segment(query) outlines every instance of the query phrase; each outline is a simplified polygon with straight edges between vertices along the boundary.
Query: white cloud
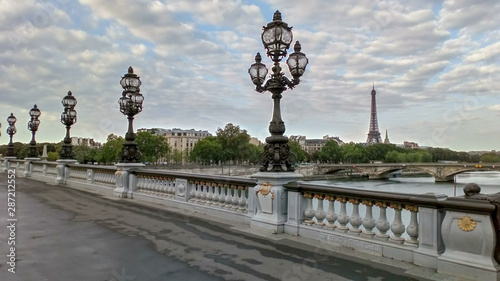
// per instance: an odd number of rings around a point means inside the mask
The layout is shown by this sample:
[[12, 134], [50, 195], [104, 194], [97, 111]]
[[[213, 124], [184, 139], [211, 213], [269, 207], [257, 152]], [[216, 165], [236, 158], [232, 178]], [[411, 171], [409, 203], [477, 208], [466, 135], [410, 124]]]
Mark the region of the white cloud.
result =
[[[268, 135], [267, 126], [271, 118], [272, 100], [268, 92], [261, 94], [255, 92], [247, 72], [256, 52], [265, 54], [260, 37], [261, 27], [271, 20], [275, 10], [280, 9], [284, 21], [293, 26], [294, 40], [300, 41], [310, 63], [300, 85], [284, 93], [282, 101], [283, 118], [287, 127], [286, 135], [299, 134], [314, 138], [335, 134], [345, 141], [365, 141], [369, 122], [371, 86], [375, 82], [380, 130], [387, 128], [392, 142], [415, 141], [422, 145], [448, 146], [453, 149], [500, 149], [495, 141], [500, 135], [494, 131], [480, 143], [472, 141], [462, 135], [485, 134], [485, 126], [492, 126], [491, 115], [497, 116], [500, 64], [500, 36], [495, 19], [500, 10], [499, 3], [447, 1], [440, 7], [432, 1], [337, 1], [334, 5], [327, 1], [272, 0], [265, 4], [250, 4], [246, 1], [173, 1], [119, 0], [43, 1], [1, 1], [0, 52], [0, 85], [4, 99], [0, 107], [0, 116], [15, 113], [19, 121], [17, 140], [27, 142], [30, 136], [25, 126], [29, 109], [36, 103], [42, 111], [42, 124], [37, 135], [38, 141], [58, 141], [64, 137], [64, 129], [58, 120], [62, 108], [60, 101], [70, 89], [77, 99], [78, 122], [72, 129], [73, 135], [94, 137], [103, 142], [109, 133], [122, 134], [126, 131], [126, 117], [119, 112], [117, 102], [121, 92], [119, 80], [131, 64], [144, 83], [140, 91], [145, 95], [144, 110], [135, 118], [135, 127], [179, 127], [205, 129], [212, 132], [230, 122], [237, 124], [262, 140]], [[271, 61], [264, 57], [263, 61], [271, 69]]]

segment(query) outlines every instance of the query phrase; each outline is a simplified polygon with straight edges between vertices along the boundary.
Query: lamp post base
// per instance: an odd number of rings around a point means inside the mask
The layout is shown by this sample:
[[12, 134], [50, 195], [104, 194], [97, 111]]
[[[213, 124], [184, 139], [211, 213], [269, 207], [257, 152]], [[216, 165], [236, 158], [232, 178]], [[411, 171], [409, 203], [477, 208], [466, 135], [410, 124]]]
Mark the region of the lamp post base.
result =
[[285, 172], [281, 173], [257, 173], [251, 176], [258, 180], [257, 185], [254, 187], [253, 192], [249, 192], [249, 209], [251, 205], [256, 207], [256, 213], [251, 219], [251, 227], [254, 228], [264, 229], [273, 233], [280, 233], [284, 232], [285, 224], [287, 220], [287, 215], [288, 211], [287, 206], [287, 193], [283, 185], [301, 179], [303, 176], [299, 174], [291, 172]]
[[135, 174], [130, 173], [130, 170], [134, 168], [141, 168], [145, 166], [143, 163], [118, 163], [114, 166], [118, 168], [115, 174], [116, 178], [116, 186], [112, 194], [117, 197], [128, 198], [133, 198], [133, 194], [136, 188], [137, 184], [137, 178]]

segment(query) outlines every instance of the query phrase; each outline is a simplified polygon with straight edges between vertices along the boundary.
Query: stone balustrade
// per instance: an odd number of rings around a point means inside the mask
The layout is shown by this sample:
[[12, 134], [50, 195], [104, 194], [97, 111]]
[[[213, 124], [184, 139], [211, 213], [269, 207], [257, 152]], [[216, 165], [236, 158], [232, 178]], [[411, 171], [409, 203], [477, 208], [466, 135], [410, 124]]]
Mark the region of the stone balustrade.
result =
[[180, 212], [201, 217], [212, 215], [232, 221], [247, 223], [250, 227], [278, 234], [282, 232], [321, 242], [322, 247], [337, 246], [347, 247], [357, 251], [395, 259], [434, 269], [439, 273], [474, 280], [500, 280], [500, 211], [500, 193], [495, 195], [481, 195], [479, 187], [470, 188], [465, 196], [453, 197], [437, 194], [405, 194], [353, 189], [315, 184], [299, 180], [301, 175], [294, 173], [257, 173], [251, 178], [205, 175], [172, 171], [144, 169], [140, 166], [131, 167], [83, 165], [66, 162], [49, 162], [35, 160], [3, 159], [4, 170], [17, 169], [19, 175], [60, 185], [101, 194], [157, 204], [166, 208], [175, 208]]

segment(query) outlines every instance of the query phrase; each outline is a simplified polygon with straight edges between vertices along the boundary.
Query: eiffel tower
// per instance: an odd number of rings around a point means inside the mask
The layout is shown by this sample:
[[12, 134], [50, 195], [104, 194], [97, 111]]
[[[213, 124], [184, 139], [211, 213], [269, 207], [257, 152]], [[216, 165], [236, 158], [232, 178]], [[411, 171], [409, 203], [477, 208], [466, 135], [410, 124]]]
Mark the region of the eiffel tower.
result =
[[370, 123], [368, 135], [366, 142], [367, 145], [378, 143], [382, 143], [381, 135], [379, 131], [377, 118], [376, 101], [376, 97], [375, 99], [376, 92], [374, 89], [374, 84], [371, 93], [371, 110]]

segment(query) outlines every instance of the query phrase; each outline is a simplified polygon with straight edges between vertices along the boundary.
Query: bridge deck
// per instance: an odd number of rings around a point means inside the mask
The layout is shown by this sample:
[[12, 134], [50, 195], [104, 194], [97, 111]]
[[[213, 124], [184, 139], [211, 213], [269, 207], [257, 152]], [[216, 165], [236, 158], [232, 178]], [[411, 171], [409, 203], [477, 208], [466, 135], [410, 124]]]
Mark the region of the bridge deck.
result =
[[[284, 234], [276, 235], [260, 233], [249, 229], [246, 224], [228, 224], [214, 218], [201, 220], [173, 209], [168, 209], [150, 204], [144, 205], [132, 200], [103, 197], [58, 186], [49, 185], [29, 179], [16, 178], [16, 214], [18, 218], [16, 232], [16, 253], [17, 261], [15, 274], [7, 272], [6, 257], [8, 235], [3, 225], [0, 235], [0, 280], [190, 280], [446, 280], [431, 270], [424, 269], [405, 263], [372, 256], [365, 257], [347, 249], [323, 245], [314, 245], [308, 240]], [[7, 202], [7, 175], [3, 172], [0, 176], [0, 202]], [[7, 220], [7, 206], [1, 203], [0, 220], [4, 226]]]

